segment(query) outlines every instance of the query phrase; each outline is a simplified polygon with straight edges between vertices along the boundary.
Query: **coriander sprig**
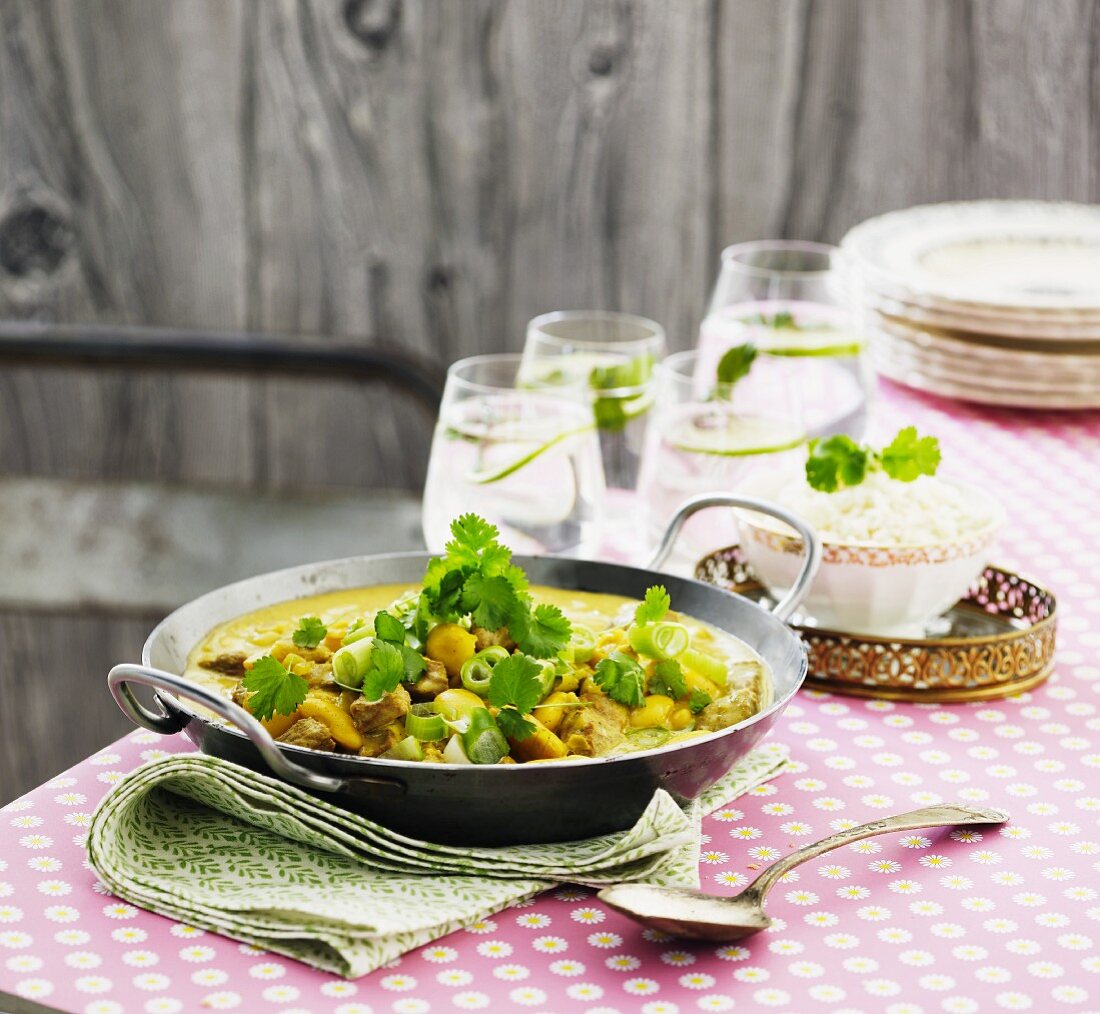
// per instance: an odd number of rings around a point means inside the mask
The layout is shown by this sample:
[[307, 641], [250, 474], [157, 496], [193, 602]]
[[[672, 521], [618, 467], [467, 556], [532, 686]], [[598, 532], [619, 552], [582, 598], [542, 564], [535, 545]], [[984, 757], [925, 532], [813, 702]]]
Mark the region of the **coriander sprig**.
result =
[[317, 616], [307, 616], [300, 619], [298, 628], [292, 633], [292, 641], [298, 647], [314, 650], [327, 634], [327, 628]]
[[495, 630], [505, 627], [523, 652], [537, 658], [551, 658], [570, 641], [571, 624], [558, 607], [543, 603], [535, 606], [527, 592], [528, 582], [523, 570], [511, 562], [511, 551], [497, 541], [498, 529], [473, 513], [454, 519], [451, 526], [452, 540], [447, 544], [445, 556], [431, 559], [425, 575], [416, 618], [416, 634], [423, 642], [430, 626], [440, 622], [455, 622], [467, 616], [471, 617], [475, 625]]
[[497, 724], [507, 737], [514, 739], [525, 739], [537, 731], [535, 723], [526, 717], [538, 703], [542, 696], [540, 677], [543, 667], [532, 658], [518, 652], [502, 660], [493, 667], [488, 693], [489, 703], [499, 709], [496, 718]]
[[941, 459], [938, 438], [930, 436], [919, 436], [915, 426], [909, 426], [900, 430], [891, 443], [877, 451], [866, 444], [860, 445], [845, 435], [837, 435], [824, 439], [814, 439], [809, 442], [809, 453], [805, 467], [806, 480], [813, 489], [829, 493], [861, 484], [871, 470], [880, 470], [896, 481], [911, 482], [923, 475], [934, 476]]
[[255, 662], [242, 681], [243, 688], [248, 691], [247, 708], [259, 720], [269, 720], [275, 715], [292, 715], [305, 700], [309, 685], [306, 679], [291, 672], [272, 656], [263, 656]]

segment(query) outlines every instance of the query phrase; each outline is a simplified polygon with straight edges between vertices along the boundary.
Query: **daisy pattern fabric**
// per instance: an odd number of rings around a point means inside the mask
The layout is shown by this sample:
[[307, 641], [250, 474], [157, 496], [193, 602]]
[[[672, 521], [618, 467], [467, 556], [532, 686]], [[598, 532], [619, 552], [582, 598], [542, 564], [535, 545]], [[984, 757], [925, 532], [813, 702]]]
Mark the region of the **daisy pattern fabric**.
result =
[[682, 809], [667, 792], [658, 791], [634, 827], [625, 832], [572, 842], [511, 848], [453, 847], [414, 840], [318, 799], [297, 788], [217, 758], [191, 753], [157, 759], [129, 774], [105, 798], [93, 816], [88, 837], [89, 863], [113, 894], [133, 904], [351, 978], [362, 976], [407, 952], [563, 882], [596, 886], [635, 880], [697, 888], [702, 814], [780, 774], [787, 762], [784, 748], [770, 743], [754, 751], [690, 806]]

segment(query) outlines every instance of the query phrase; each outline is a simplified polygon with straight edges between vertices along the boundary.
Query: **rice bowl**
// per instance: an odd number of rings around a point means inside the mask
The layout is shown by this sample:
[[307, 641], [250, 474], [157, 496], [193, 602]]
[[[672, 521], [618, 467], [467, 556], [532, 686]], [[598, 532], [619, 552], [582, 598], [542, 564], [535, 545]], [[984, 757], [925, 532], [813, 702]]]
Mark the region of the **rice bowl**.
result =
[[[881, 636], [921, 637], [927, 624], [962, 597], [988, 562], [988, 552], [1004, 521], [1004, 510], [992, 497], [976, 487], [926, 475], [910, 483], [897, 482], [880, 472], [870, 474], [862, 484], [830, 494], [811, 489], [800, 473], [782, 472], [754, 478], [743, 492], [776, 501], [805, 518], [818, 531], [823, 543], [823, 563], [805, 601], [806, 621], [832, 630]], [[800, 539], [781, 523], [753, 512], [737, 512], [743, 548], [752, 567], [774, 595], [790, 584], [796, 571]]]

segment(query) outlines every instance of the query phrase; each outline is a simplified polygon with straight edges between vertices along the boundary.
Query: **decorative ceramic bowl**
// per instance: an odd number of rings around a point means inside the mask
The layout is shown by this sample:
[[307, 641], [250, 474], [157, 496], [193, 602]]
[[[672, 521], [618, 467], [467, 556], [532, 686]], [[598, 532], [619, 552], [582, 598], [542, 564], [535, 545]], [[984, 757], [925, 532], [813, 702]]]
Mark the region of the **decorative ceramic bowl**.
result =
[[[803, 603], [804, 623], [833, 630], [887, 637], [923, 637], [927, 625], [965, 595], [989, 562], [989, 550], [1004, 522], [1004, 509], [984, 491], [964, 484], [951, 482], [990, 521], [979, 529], [956, 540], [907, 545], [841, 542], [822, 532], [823, 557], [821, 567]], [[774, 520], [745, 511], [737, 511], [742, 546], [750, 566], [774, 595], [790, 585], [798, 571], [801, 543], [797, 535]], [[775, 490], [782, 482], [777, 475], [759, 476], [744, 488], [746, 494], [775, 497]]]

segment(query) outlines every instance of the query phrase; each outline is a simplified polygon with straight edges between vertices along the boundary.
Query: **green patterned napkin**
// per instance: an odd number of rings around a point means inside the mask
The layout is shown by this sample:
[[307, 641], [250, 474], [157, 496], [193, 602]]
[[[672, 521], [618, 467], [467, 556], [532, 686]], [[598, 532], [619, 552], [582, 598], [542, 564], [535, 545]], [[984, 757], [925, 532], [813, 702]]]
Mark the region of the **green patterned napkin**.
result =
[[95, 812], [88, 836], [89, 863], [115, 895], [140, 907], [277, 952], [347, 977], [360, 977], [401, 954], [562, 882], [599, 885], [638, 880], [697, 887], [701, 815], [780, 773], [787, 762], [784, 748], [770, 743], [754, 751], [689, 807], [682, 810], [667, 793], [659, 790], [635, 826], [627, 831], [581, 841], [510, 848], [444, 846], [409, 839], [275, 779], [200, 753], [176, 755], [141, 766], [116, 785]]

